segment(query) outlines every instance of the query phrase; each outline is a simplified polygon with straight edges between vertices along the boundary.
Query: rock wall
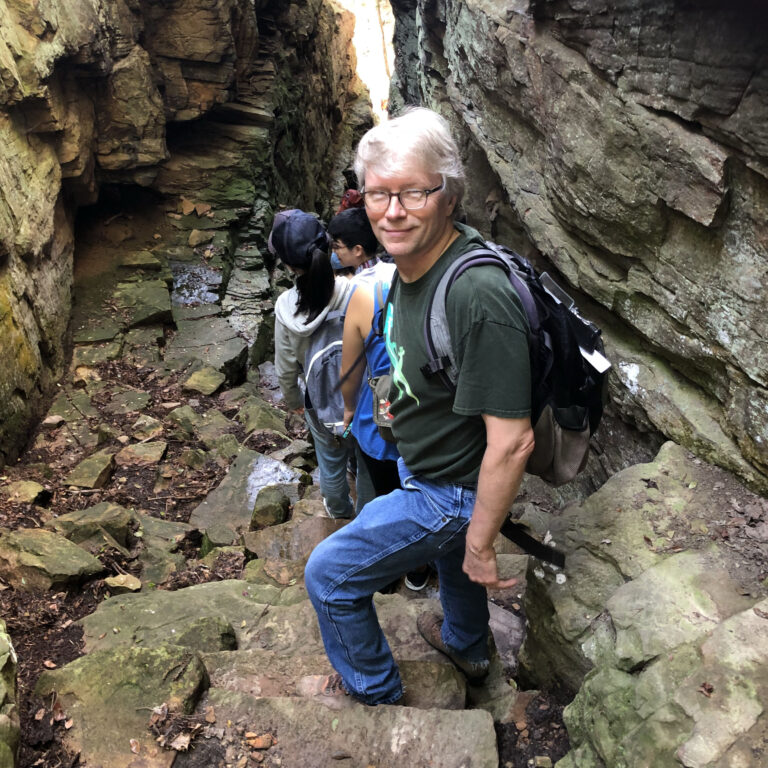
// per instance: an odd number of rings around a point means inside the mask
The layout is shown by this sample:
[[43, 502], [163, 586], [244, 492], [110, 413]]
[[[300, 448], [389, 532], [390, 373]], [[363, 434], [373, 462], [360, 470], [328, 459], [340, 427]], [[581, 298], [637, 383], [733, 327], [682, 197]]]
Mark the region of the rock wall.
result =
[[486, 233], [555, 268], [563, 281], [595, 302], [580, 301], [603, 327], [613, 368], [610, 387], [614, 409], [643, 432], [662, 433], [709, 461], [731, 470], [761, 491], [768, 489], [768, 268], [768, 67], [761, 30], [768, 21], [768, 10], [756, 3], [731, 4], [721, 0], [693, 4], [682, 0], [488, 0], [392, 0], [398, 23], [395, 40], [398, 67], [392, 103], [422, 103], [443, 112], [461, 138], [470, 170], [466, 213]]
[[0, 619], [0, 765], [12, 767], [15, 763], [20, 734], [19, 718], [16, 701], [16, 676], [17, 658], [4, 621]]
[[347, 123], [358, 125], [365, 120], [364, 91], [355, 74], [354, 54], [350, 46], [354, 20], [328, 0], [299, 0], [290, 4], [269, 0], [0, 0], [0, 361], [0, 465], [15, 458], [46, 395], [63, 371], [73, 272], [73, 224], [78, 207], [95, 202], [105, 184], [138, 185], [171, 197], [185, 196], [221, 209], [245, 210], [285, 203], [322, 211], [327, 206], [337, 157], [355, 138]]

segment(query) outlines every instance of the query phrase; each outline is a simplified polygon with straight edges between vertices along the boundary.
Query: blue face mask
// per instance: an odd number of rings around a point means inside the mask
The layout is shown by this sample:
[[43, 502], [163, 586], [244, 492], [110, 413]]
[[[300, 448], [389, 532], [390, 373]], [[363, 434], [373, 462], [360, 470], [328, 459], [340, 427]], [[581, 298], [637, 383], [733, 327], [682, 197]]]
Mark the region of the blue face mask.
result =
[[331, 253], [330, 261], [331, 265], [334, 270], [340, 270], [345, 268], [344, 264], [341, 261], [335, 251]]

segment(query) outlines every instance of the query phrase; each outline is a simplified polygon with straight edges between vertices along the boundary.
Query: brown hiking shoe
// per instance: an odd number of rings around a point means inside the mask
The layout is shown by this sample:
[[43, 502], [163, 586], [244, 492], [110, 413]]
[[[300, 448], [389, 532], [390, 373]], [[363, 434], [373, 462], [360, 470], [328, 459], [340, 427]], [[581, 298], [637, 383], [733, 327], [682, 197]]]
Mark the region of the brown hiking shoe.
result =
[[325, 676], [311, 675], [303, 678], [298, 682], [297, 691], [299, 695], [310, 698], [332, 709], [341, 709], [352, 705], [355, 700], [345, 688], [340, 674], [333, 673]]
[[453, 663], [465, 676], [470, 684], [479, 684], [483, 682], [489, 673], [490, 663], [488, 659], [476, 662], [465, 659], [450, 649], [442, 640], [441, 631], [443, 619], [440, 615], [434, 612], [428, 611], [420, 615], [417, 620], [417, 628], [424, 639], [433, 647], [448, 657]]

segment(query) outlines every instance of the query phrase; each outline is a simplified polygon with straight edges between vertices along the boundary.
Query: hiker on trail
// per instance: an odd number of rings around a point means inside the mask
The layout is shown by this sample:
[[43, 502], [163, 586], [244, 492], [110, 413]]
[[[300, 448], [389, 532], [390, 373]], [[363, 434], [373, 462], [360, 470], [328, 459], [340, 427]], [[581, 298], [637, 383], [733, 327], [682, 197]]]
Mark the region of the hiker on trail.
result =
[[433, 560], [439, 576], [443, 615], [427, 612], [420, 615], [417, 627], [428, 643], [447, 655], [473, 684], [484, 680], [489, 668], [487, 587], [504, 588], [515, 582], [498, 578], [493, 542], [519, 488], [533, 441], [530, 419], [530, 379], [525, 315], [516, 295], [496, 267], [477, 267], [459, 277], [449, 295], [448, 318], [459, 370], [458, 384], [455, 394], [421, 371], [427, 356], [422, 330], [431, 288], [453, 259], [484, 242], [478, 232], [453, 220], [465, 186], [458, 149], [443, 118], [427, 109], [414, 109], [367, 132], [358, 146], [355, 167], [374, 234], [396, 262], [398, 277], [386, 306], [385, 335], [393, 370], [393, 386], [390, 392], [392, 427], [401, 456], [399, 466], [402, 488], [368, 503], [356, 519], [318, 545], [306, 563], [306, 586], [317, 614], [327, 654], [337, 673], [323, 682], [321, 695], [330, 696], [345, 692], [368, 704], [390, 704], [403, 700], [401, 676], [377, 619], [372, 594], [400, 573]]
[[438, 572], [443, 615], [426, 611], [418, 618], [418, 629], [427, 642], [448, 656], [473, 684], [483, 681], [489, 670], [487, 588], [505, 588], [516, 582], [499, 578], [493, 543], [519, 488], [533, 441], [530, 419], [530, 375], [525, 312], [511, 286], [496, 266], [476, 267], [460, 276], [448, 295], [447, 315], [459, 373], [455, 393], [421, 371], [428, 357], [422, 330], [433, 285], [457, 256], [484, 243], [478, 232], [453, 220], [463, 193], [463, 167], [445, 119], [421, 107], [368, 130], [358, 146], [355, 167], [374, 234], [395, 261], [398, 277], [386, 306], [384, 331], [392, 367], [391, 409], [393, 430], [401, 457], [398, 463], [402, 488], [370, 502], [353, 521], [316, 546], [305, 570], [306, 585], [317, 615], [327, 654], [336, 673], [320, 683], [319, 696], [330, 697], [346, 693], [367, 704], [406, 703], [399, 671], [377, 619], [371, 596], [400, 574], [432, 560]]
[[[373, 332], [372, 325], [375, 313], [382, 310], [395, 269], [395, 264], [378, 260], [375, 253], [379, 246], [366, 213], [361, 209], [349, 209], [336, 215], [327, 226], [334, 251], [343, 265], [356, 268], [352, 281], [355, 290], [349, 302], [345, 319], [342, 364], [342, 392], [345, 404], [344, 425], [351, 426], [351, 433], [357, 441], [357, 511], [375, 497], [385, 495], [401, 487], [397, 464], [399, 453], [395, 444], [383, 440], [372, 417], [373, 397], [367, 379], [389, 373], [390, 363], [384, 339]], [[426, 586], [429, 574], [426, 565], [405, 574], [405, 586], [417, 592]]]
[[269, 239], [269, 250], [281, 260], [295, 280], [294, 287], [278, 296], [275, 308], [275, 366], [281, 392], [287, 406], [296, 412], [303, 413], [314, 442], [320, 477], [321, 490], [328, 515], [334, 518], [351, 518], [354, 513], [346, 471], [352, 443], [335, 435], [318, 419], [316, 409], [321, 403], [312, 403], [308, 392], [302, 394], [299, 382], [304, 372], [305, 355], [312, 335], [326, 320], [329, 313], [344, 309], [353, 289], [348, 279], [334, 276], [329, 257], [330, 245], [324, 227], [314, 215], [295, 209], [277, 213]]

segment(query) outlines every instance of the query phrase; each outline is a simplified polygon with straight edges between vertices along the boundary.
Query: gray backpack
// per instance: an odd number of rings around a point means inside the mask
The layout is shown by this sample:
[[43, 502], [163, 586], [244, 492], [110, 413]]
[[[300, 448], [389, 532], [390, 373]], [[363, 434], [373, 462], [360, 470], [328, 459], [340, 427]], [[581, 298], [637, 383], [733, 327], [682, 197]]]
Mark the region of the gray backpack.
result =
[[324, 321], [312, 334], [305, 354], [304, 367], [304, 374], [307, 393], [318, 418], [333, 435], [341, 435], [343, 427], [344, 404], [340, 386], [340, 379], [342, 352], [342, 339], [347, 300], [343, 308], [328, 313]]

